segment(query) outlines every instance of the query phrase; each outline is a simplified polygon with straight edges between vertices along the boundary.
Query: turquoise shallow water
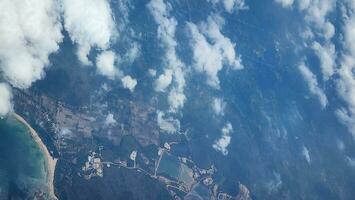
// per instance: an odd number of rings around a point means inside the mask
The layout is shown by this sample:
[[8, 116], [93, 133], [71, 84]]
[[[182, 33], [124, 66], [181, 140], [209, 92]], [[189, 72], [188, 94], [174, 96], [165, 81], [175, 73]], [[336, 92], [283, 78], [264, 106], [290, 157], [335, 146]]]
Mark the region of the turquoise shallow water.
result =
[[13, 118], [9, 117], [10, 118], [0, 119], [0, 193], [0, 200], [15, 198], [22, 198], [45, 186], [46, 179], [45, 174], [45, 159], [43, 154], [37, 145], [32, 139], [28, 131], [29, 131], [25, 126]]

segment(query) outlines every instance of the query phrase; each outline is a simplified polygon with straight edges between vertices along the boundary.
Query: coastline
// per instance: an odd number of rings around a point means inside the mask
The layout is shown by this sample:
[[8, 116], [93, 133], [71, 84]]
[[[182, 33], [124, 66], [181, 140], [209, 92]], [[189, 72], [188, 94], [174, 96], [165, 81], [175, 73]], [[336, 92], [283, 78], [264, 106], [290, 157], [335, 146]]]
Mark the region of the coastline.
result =
[[17, 120], [23, 124], [29, 129], [31, 136], [40, 148], [44, 155], [46, 160], [46, 183], [48, 187], [48, 191], [51, 198], [57, 199], [54, 192], [54, 176], [56, 164], [58, 159], [52, 157], [47, 148], [35, 130], [28, 124], [26, 120], [19, 115], [15, 113], [13, 113], [13, 117]]

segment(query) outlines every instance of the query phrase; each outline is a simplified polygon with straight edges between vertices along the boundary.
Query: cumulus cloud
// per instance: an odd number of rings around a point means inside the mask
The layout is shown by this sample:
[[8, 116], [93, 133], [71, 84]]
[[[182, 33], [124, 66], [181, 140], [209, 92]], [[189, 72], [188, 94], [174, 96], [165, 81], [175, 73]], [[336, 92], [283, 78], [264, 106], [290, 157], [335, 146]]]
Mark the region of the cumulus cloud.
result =
[[[328, 81], [331, 76], [335, 73], [335, 64], [337, 55], [335, 52], [335, 46], [331, 40], [335, 34], [335, 30], [334, 26], [330, 20], [330, 15], [336, 8], [336, 1], [332, 0], [298, 0], [298, 10], [304, 15], [304, 19], [306, 23], [305, 29], [301, 35], [306, 41], [305, 46], [312, 48], [319, 59], [320, 63], [320, 67], [322, 72], [323, 77], [323, 81]], [[284, 7], [291, 7], [297, 2], [293, 0], [275, 0], [275, 2], [280, 3]]]
[[159, 128], [163, 131], [169, 133], [175, 133], [179, 131], [180, 129], [180, 121], [171, 117], [166, 117], [164, 112], [158, 110], [157, 113], [157, 120]]
[[158, 25], [157, 35], [159, 39], [163, 42], [162, 45], [166, 48], [165, 63], [166, 67], [171, 68], [172, 70], [178, 67], [182, 67], [183, 64], [176, 54], [176, 50], [177, 42], [175, 36], [175, 34], [177, 23], [176, 19], [174, 17], [170, 17], [171, 6], [167, 1], [166, 5], [163, 0], [151, 0], [148, 5], [150, 12], [153, 16], [155, 21]]
[[118, 124], [116, 123], [118, 122], [114, 119], [114, 115], [111, 113], [109, 113], [106, 117], [105, 122], [104, 122], [106, 126], [110, 126]]
[[314, 34], [310, 28], [308, 27], [301, 33], [301, 37], [304, 39], [313, 40], [314, 38]]
[[[327, 17], [331, 12], [335, 10], [336, 6], [336, 1], [332, 0], [298, 0], [298, 9], [303, 12], [305, 13], [305, 18], [306, 22], [314, 28], [317, 32], [320, 35], [327, 40], [328, 40], [334, 36], [335, 30], [334, 26], [329, 20]], [[284, 7], [291, 7], [293, 6], [295, 1], [293, 0], [276, 0], [274, 1], [278, 3]]]
[[123, 85], [123, 87], [128, 89], [132, 92], [134, 92], [134, 90], [137, 84], [137, 80], [132, 78], [131, 76], [127, 75], [128, 76], [124, 76], [121, 80]]
[[131, 6], [132, 8], [131, 1], [129, 0], [119, 0], [121, 1], [117, 1], [118, 9], [118, 13], [116, 13], [120, 16], [117, 18], [118, 24], [118, 28], [120, 32], [123, 31], [125, 30], [123, 29], [127, 29], [127, 26], [129, 22], [129, 13]]
[[186, 98], [184, 92], [185, 84], [185, 70], [184, 72], [185, 65], [179, 58], [176, 52], [176, 48], [178, 44], [176, 40], [175, 35], [177, 25], [177, 21], [174, 17], [170, 16], [170, 12], [172, 8], [170, 3], [166, 2], [166, 3], [162, 0], [151, 0], [147, 6], [155, 21], [158, 26], [157, 35], [158, 39], [161, 40], [163, 46], [165, 50], [165, 55], [163, 63], [165, 67], [164, 73], [159, 76], [155, 83], [155, 90], [161, 92], [165, 92], [167, 88], [171, 85], [168, 101], [170, 105], [170, 111], [176, 112], [183, 107]]
[[311, 2], [311, 0], [298, 0], [298, 6], [300, 10], [304, 10], [309, 7], [309, 6]]
[[[299, 10], [304, 11], [305, 15], [305, 21], [307, 22], [308, 26], [306, 30], [308, 36], [308, 39], [312, 39], [311, 49], [313, 49], [320, 61], [320, 66], [323, 76], [323, 80], [327, 81], [335, 72], [335, 62], [336, 58], [335, 47], [331, 40], [335, 33], [335, 29], [333, 25], [328, 18], [329, 14], [334, 10], [336, 6], [336, 2], [332, 0], [322, 0], [324, 1], [316, 0], [300, 0], [298, 4]], [[314, 36], [317, 35], [324, 41], [321, 45], [319, 42], [314, 41]]]
[[186, 100], [185, 93], [184, 95], [185, 79], [185, 73], [182, 68], [178, 67], [174, 69], [174, 80], [176, 84], [173, 87], [170, 91], [169, 94], [168, 100], [170, 107], [170, 111], [172, 112], [176, 112], [183, 107]]
[[318, 98], [321, 105], [324, 109], [327, 105], [328, 101], [326, 96], [321, 88], [319, 88], [316, 76], [310, 71], [304, 63], [301, 63], [298, 67], [300, 72], [304, 79], [307, 83], [310, 92]]
[[281, 175], [279, 173], [275, 172], [273, 174], [273, 178], [268, 182], [267, 182], [266, 186], [267, 188], [269, 193], [274, 193], [278, 191], [281, 187], [283, 182], [282, 183]]
[[327, 17], [331, 11], [332, 12], [335, 9], [336, 5], [336, 1], [332, 0], [314, 0], [309, 2], [304, 2], [300, 8], [304, 9], [307, 13], [305, 18], [307, 22], [308, 22], [315, 27], [322, 36], [327, 40], [328, 40], [334, 36], [335, 30], [334, 25], [329, 21]]
[[59, 18], [59, 13], [56, 7], [55, 1], [51, 0], [41, 0], [43, 1], [33, 0], [24, 1], [16, 0], [1, 0], [0, 5], [0, 71], [5, 78], [12, 86], [20, 88], [27, 88], [35, 81], [44, 77], [44, 69], [49, 63], [48, 56], [52, 53], [56, 52], [59, 48], [58, 43], [62, 42], [61, 26]]
[[[328, 81], [330, 77], [334, 74], [335, 70], [335, 62], [336, 58], [335, 47], [331, 40], [335, 33], [335, 29], [329, 18], [330, 13], [335, 10], [336, 6], [336, 1], [332, 0], [300, 0], [298, 5], [300, 10], [305, 13], [305, 20], [308, 25], [308, 31], [312, 37], [308, 38], [312, 40], [311, 48], [313, 49], [320, 61], [320, 66], [323, 76], [323, 81]], [[313, 40], [317, 39], [322, 41], [322, 44]], [[313, 37], [317, 35], [319, 37]]]
[[[45, 74], [44, 69], [49, 63], [49, 55], [55, 52], [59, 49], [59, 45], [62, 41], [63, 37], [61, 32], [62, 28], [59, 18], [59, 11], [57, 7], [56, 1], [50, 0], [41, 0], [43, 1], [33, 0], [24, 1], [16, 0], [1, 0], [0, 5], [0, 73], [3, 79], [13, 86], [22, 89], [30, 87], [32, 83], [44, 77]], [[11, 87], [4, 83], [0, 83], [0, 115], [4, 115], [12, 110], [11, 97]]]
[[151, 77], [155, 77], [157, 73], [158, 72], [154, 69], [148, 69], [148, 73]]
[[278, 3], [282, 5], [280, 6], [287, 7], [291, 7], [293, 5], [294, 1], [295, 0], [276, 0], [274, 1]]
[[136, 58], [140, 55], [140, 50], [141, 52], [140, 48], [141, 48], [139, 44], [137, 42], [133, 42], [133, 44], [132, 42], [128, 51], [125, 56], [126, 61], [129, 63], [133, 63]]
[[0, 83], [0, 117], [5, 115], [13, 110], [11, 101], [12, 97], [11, 91], [10, 87], [6, 84], [4, 83]]
[[163, 74], [159, 75], [158, 79], [155, 82], [155, 90], [160, 92], [164, 92], [169, 85], [171, 84], [172, 80], [173, 73], [172, 70], [167, 69]]
[[91, 65], [92, 63], [88, 58], [89, 53], [92, 48], [96, 48], [102, 50], [106, 50], [110, 46], [110, 42], [113, 40], [116, 33], [114, 19], [113, 21], [112, 13], [109, 2], [106, 0], [61, 0], [64, 22], [64, 27], [68, 32], [72, 41], [78, 45], [77, 55], [80, 61], [85, 65]]
[[[113, 78], [118, 72], [114, 66], [115, 54], [111, 51], [105, 51], [109, 47], [111, 42], [116, 34], [115, 25], [108, 0], [79, 0], [75, 1], [63, 0], [59, 1], [53, 0], [29, 0], [25, 1], [13, 0], [2, 0], [0, 4], [0, 71], [2, 78], [15, 87], [22, 89], [30, 87], [33, 82], [44, 77], [45, 73], [44, 68], [49, 65], [49, 55], [57, 51], [63, 38], [62, 31], [62, 27], [60, 18], [61, 14], [64, 20], [64, 27], [69, 34], [72, 41], [78, 45], [78, 49], [77, 53], [80, 61], [85, 64], [91, 64], [88, 58], [91, 48], [95, 48], [103, 51], [96, 59], [98, 70], [100, 74]], [[133, 46], [128, 55], [128, 59], [133, 59], [137, 54], [137, 46]]]
[[355, 167], [355, 159], [351, 157], [347, 156], [346, 157], [345, 159], [347, 163], [350, 167]]
[[231, 123], [227, 122], [229, 123], [224, 124], [226, 125], [221, 129], [222, 134], [221, 138], [220, 138], [216, 141], [215, 142], [212, 146], [215, 150], [221, 152], [224, 156], [228, 155], [228, 152], [227, 147], [229, 146], [231, 139], [230, 133], [233, 131], [233, 127], [232, 127]]
[[208, 1], [214, 4], [220, 3], [223, 4], [224, 7], [227, 12], [232, 13], [234, 11], [248, 9], [248, 7], [245, 2], [244, 0], [210, 0]]
[[223, 68], [224, 65], [228, 65], [233, 69], [243, 69], [240, 56], [237, 56], [235, 50], [235, 44], [231, 42], [229, 38], [224, 36], [221, 32], [221, 29], [224, 22], [219, 16], [209, 16], [206, 22], [203, 22], [198, 26], [190, 22], [186, 24], [191, 35], [191, 47], [193, 51], [193, 63], [195, 70], [201, 73], [205, 73], [207, 77], [207, 84], [213, 87], [218, 88], [220, 82], [218, 76], [219, 71]]
[[311, 162], [310, 153], [309, 155], [309, 151], [304, 145], [302, 149], [302, 154], [306, 160], [309, 165]]
[[97, 56], [96, 60], [96, 64], [98, 72], [98, 73], [111, 79], [112, 79], [116, 78], [114, 77], [120, 74], [119, 73], [118, 69], [116, 69], [115, 64], [116, 56], [114, 52], [112, 51], [105, 51], [103, 52]]
[[212, 102], [212, 108], [215, 114], [215, 115], [219, 116], [223, 116], [224, 115], [224, 111], [226, 106], [226, 103], [222, 100], [224, 99], [218, 98], [214, 98]]
[[346, 146], [345, 145], [343, 141], [341, 140], [337, 140], [336, 143], [337, 148], [341, 151], [344, 151]]
[[169, 92], [168, 99], [168, 101], [171, 108], [171, 111], [174, 112], [179, 109], [182, 108], [186, 100], [186, 98], [184, 94], [178, 91], [178, 89], [174, 88]]
[[75, 136], [75, 134], [71, 131], [73, 130], [71, 130], [67, 127], [61, 127], [59, 133], [59, 138], [63, 139], [66, 138], [71, 138]]
[[355, 4], [348, 1], [348, 6], [345, 15], [343, 31], [344, 38], [343, 45], [343, 51], [341, 55], [340, 64], [340, 69], [337, 71], [340, 79], [337, 79], [337, 90], [340, 97], [345, 101], [346, 105], [345, 107], [342, 107], [337, 110], [336, 113], [342, 123], [346, 125], [349, 131], [353, 136], [355, 140], [355, 79], [353, 73], [355, 69], [355, 8]]
[[348, 103], [348, 107], [342, 107], [336, 110], [336, 112], [335, 112], [338, 118], [348, 129], [348, 131], [352, 134], [354, 141], [355, 139], [355, 111], [353, 107], [350, 107], [353, 105], [349, 105], [349, 102], [346, 103]]
[[321, 64], [321, 69], [324, 79], [327, 80], [334, 74], [335, 69], [335, 59], [336, 57], [335, 52], [335, 48], [334, 44], [330, 43], [329, 43], [324, 46], [320, 45], [318, 42], [314, 42], [312, 46], [313, 49], [318, 57]]

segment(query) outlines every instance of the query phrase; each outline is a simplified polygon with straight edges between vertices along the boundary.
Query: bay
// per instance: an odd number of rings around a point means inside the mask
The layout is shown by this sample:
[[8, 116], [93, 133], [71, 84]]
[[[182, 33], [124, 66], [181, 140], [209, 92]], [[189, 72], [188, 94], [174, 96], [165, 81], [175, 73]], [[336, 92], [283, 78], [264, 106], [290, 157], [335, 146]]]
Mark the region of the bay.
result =
[[41, 150], [31, 136], [28, 129], [21, 123], [12, 117], [8, 117], [0, 120], [0, 193], [0, 200], [7, 199], [25, 198], [40, 190], [45, 187], [46, 182], [45, 163], [45, 158]]

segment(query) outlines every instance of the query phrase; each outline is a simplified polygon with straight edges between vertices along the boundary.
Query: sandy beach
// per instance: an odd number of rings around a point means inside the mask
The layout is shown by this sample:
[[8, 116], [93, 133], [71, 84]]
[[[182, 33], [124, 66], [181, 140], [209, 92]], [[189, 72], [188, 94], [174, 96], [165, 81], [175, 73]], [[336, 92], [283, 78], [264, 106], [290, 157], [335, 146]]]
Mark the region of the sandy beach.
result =
[[47, 169], [46, 168], [47, 178], [47, 184], [49, 191], [48, 191], [52, 198], [57, 199], [57, 198], [54, 193], [54, 174], [57, 161], [57, 159], [52, 157], [49, 152], [47, 148], [40, 138], [35, 130], [19, 115], [15, 113], [13, 113], [13, 116], [19, 121], [25, 125], [26, 125], [29, 130], [30, 130], [31, 136], [38, 145], [42, 151], [45, 157], [46, 161]]

